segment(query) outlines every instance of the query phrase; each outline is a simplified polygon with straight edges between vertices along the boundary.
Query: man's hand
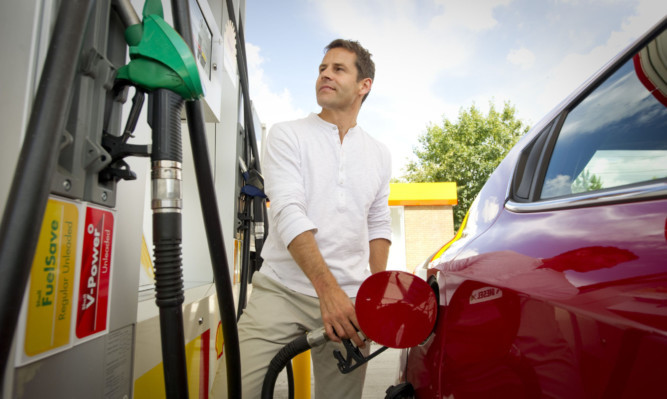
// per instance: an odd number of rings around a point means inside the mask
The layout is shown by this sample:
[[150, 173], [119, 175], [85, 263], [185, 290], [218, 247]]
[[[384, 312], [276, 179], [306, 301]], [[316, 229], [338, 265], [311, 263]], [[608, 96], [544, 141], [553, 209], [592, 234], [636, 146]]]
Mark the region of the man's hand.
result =
[[288, 246], [288, 250], [294, 259], [312, 283], [319, 297], [322, 317], [326, 333], [332, 341], [339, 342], [343, 339], [351, 339], [359, 347], [364, 347], [364, 343], [356, 332], [359, 328], [353, 303], [347, 295], [338, 284], [335, 278], [328, 268], [320, 252], [312, 231], [306, 231], [293, 239]]
[[365, 345], [357, 333], [359, 327], [354, 306], [351, 300], [343, 290], [337, 285], [318, 293], [320, 301], [320, 307], [326, 332], [332, 341], [341, 342], [341, 339], [350, 339], [354, 342], [356, 346], [363, 348]]

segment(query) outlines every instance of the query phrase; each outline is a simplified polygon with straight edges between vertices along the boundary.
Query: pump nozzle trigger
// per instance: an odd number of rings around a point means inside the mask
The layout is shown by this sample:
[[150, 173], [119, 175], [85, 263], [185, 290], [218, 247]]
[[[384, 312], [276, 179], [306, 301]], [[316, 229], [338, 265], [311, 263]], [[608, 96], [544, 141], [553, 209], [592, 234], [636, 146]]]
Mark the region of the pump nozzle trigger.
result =
[[334, 350], [334, 356], [338, 361], [338, 367], [341, 373], [345, 374], [349, 373], [365, 363], [369, 361], [387, 349], [387, 347], [383, 346], [379, 349], [366, 357], [361, 352], [349, 339], [343, 339], [342, 341], [346, 349], [347, 356], [343, 357], [342, 353], [338, 350]]

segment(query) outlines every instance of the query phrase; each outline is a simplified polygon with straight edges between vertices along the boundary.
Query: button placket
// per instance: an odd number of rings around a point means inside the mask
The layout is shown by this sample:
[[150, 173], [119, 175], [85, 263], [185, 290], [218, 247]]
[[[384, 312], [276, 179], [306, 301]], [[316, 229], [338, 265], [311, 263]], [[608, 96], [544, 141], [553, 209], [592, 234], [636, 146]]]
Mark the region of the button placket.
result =
[[339, 145], [338, 182], [338, 206], [341, 211], [345, 209], [346, 202], [345, 171], [345, 163], [346, 157], [345, 144], [345, 140]]

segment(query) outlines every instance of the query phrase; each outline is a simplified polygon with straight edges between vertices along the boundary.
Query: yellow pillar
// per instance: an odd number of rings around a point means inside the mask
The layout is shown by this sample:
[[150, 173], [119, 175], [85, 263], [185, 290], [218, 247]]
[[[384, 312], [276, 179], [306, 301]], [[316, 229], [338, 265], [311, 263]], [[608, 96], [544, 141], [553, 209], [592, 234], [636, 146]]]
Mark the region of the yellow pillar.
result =
[[310, 349], [298, 355], [292, 359], [292, 364], [294, 379], [294, 395], [295, 399], [311, 399], [311, 390]]

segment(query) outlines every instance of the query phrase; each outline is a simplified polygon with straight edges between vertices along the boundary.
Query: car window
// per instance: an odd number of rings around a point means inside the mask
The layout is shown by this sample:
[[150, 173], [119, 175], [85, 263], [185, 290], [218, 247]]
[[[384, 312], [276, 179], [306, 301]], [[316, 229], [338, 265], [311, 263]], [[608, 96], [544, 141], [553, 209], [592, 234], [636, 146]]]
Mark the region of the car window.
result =
[[[626, 63], [568, 113], [555, 144], [540, 193], [540, 198], [545, 199], [651, 181], [667, 177], [667, 100], [665, 87], [667, 80], [664, 55], [651, 58], [649, 49], [657, 43], [667, 48], [667, 36], [665, 33]], [[660, 51], [665, 54], [664, 48]]]

